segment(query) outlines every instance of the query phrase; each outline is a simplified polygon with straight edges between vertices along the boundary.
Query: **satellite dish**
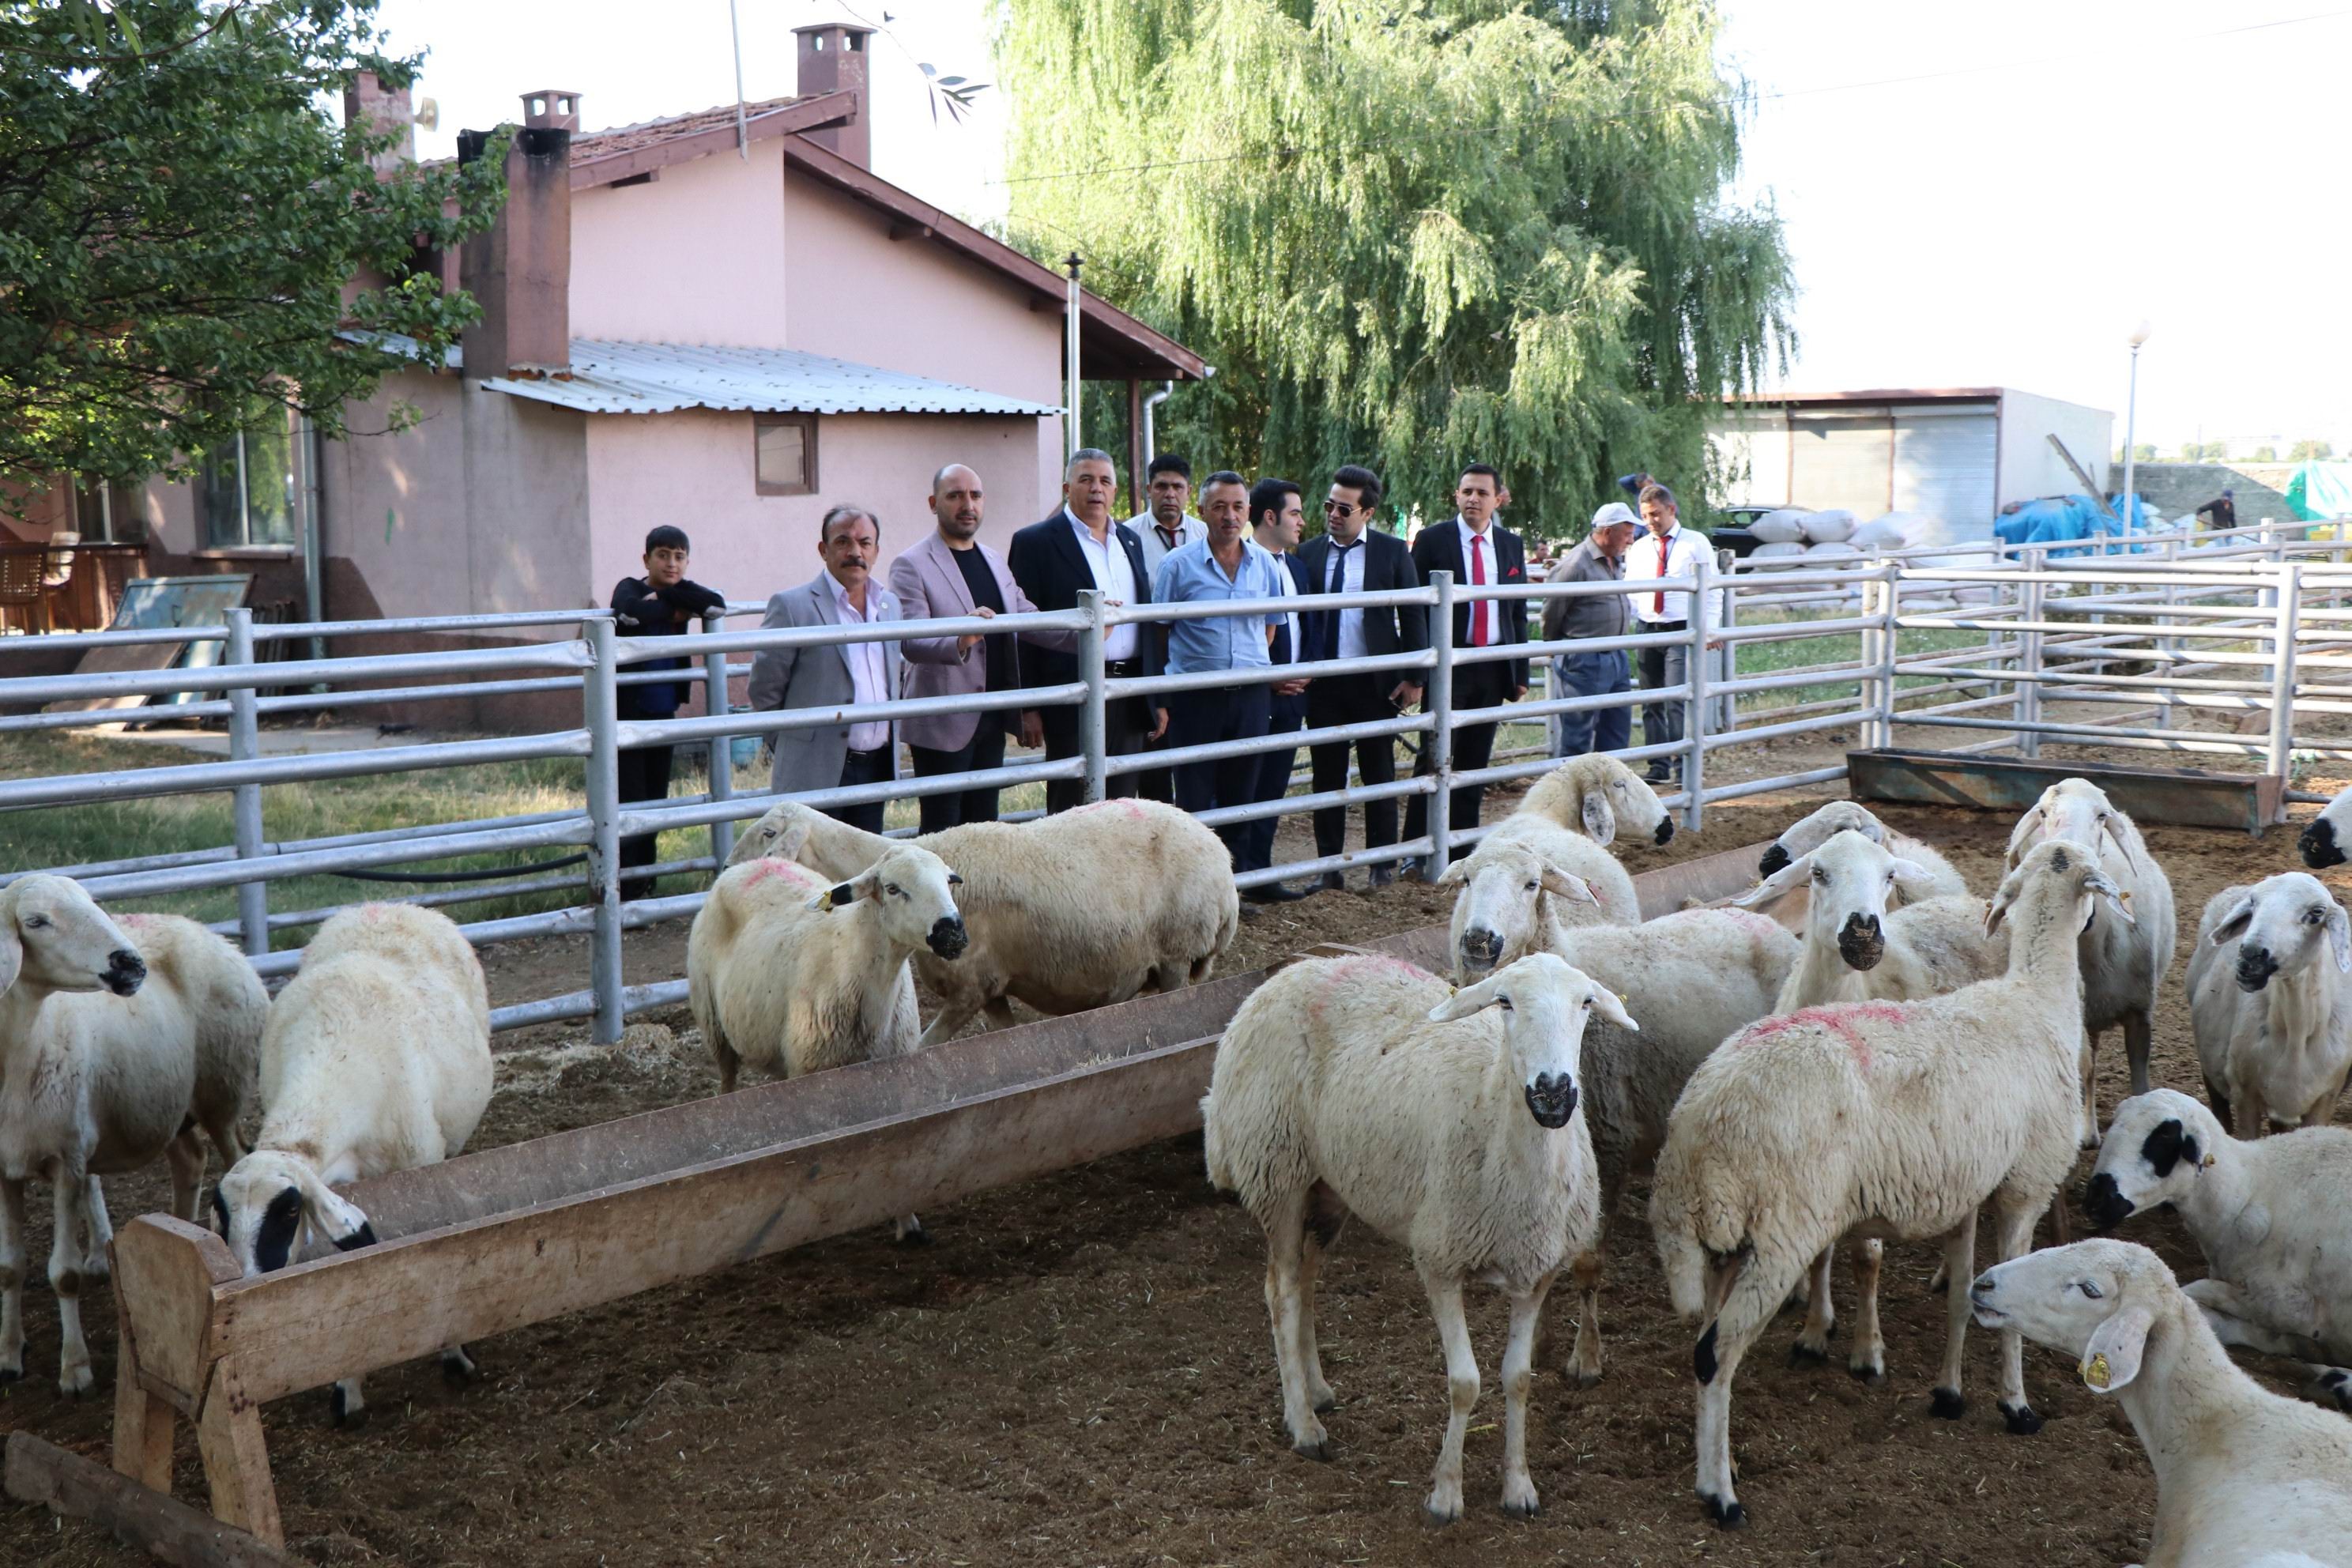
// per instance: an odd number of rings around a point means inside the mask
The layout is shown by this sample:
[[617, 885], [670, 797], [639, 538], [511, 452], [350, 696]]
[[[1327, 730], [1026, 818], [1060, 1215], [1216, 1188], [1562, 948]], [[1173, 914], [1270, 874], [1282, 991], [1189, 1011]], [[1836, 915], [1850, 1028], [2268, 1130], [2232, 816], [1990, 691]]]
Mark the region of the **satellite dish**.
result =
[[427, 96], [421, 100], [413, 118], [416, 126], [426, 131], [437, 130], [439, 112], [437, 100]]

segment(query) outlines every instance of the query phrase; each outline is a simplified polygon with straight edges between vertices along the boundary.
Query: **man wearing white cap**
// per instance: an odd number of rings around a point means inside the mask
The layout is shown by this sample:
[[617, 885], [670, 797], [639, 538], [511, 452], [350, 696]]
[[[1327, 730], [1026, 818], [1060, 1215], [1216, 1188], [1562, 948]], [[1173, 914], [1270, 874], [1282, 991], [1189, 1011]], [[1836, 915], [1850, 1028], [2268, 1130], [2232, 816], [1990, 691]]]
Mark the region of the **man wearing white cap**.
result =
[[[1625, 552], [1640, 523], [1625, 504], [1612, 501], [1595, 511], [1588, 538], [1566, 554], [1547, 577], [1549, 584], [1614, 582], [1623, 578]], [[1542, 636], [1547, 642], [1569, 638], [1622, 637], [1627, 624], [1627, 598], [1622, 594], [1547, 599], [1542, 616]], [[1555, 657], [1555, 697], [1593, 696], [1631, 691], [1627, 655], [1622, 648]], [[1622, 750], [1630, 743], [1631, 708], [1614, 707], [1559, 715], [1559, 756]]]

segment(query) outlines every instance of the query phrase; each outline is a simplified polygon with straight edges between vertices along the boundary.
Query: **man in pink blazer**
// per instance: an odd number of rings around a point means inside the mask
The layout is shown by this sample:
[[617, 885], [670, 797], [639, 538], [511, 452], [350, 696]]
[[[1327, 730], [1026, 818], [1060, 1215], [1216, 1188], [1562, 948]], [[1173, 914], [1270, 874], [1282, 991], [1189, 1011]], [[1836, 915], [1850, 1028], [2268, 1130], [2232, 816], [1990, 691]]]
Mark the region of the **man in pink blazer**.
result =
[[[938, 528], [891, 563], [888, 579], [908, 620], [1035, 612], [998, 553], [977, 542], [985, 503], [982, 481], [971, 467], [950, 463], [935, 476], [929, 502]], [[923, 698], [1013, 690], [1021, 687], [1020, 638], [1010, 634], [903, 639], [900, 647], [908, 670], [905, 696]], [[1006, 710], [905, 719], [899, 725], [919, 778], [1002, 768], [1007, 732], [1019, 733], [1026, 745], [1037, 745], [1037, 714]], [[991, 786], [919, 797], [920, 831], [926, 835], [964, 822], [997, 820], [998, 788]]]

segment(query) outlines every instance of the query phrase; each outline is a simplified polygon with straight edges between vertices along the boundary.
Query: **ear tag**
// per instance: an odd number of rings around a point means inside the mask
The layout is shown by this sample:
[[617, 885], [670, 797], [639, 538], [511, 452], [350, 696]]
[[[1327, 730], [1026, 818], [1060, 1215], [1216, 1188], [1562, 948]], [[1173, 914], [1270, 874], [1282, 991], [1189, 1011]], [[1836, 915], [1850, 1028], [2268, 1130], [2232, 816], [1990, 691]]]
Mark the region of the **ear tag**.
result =
[[2208, 1152], [2199, 1165], [2200, 1170], [2212, 1168], [2217, 1163], [2217, 1154]]
[[2118, 895], [2118, 900], [2123, 908], [2127, 911], [2131, 910], [2133, 900], [2133, 895], [2129, 889], [2120, 889]]
[[2111, 1384], [2112, 1375], [2107, 1357], [2103, 1352], [2093, 1355], [2089, 1361], [2081, 1364], [2078, 1369], [2086, 1385], [2100, 1391], [2105, 1391]]

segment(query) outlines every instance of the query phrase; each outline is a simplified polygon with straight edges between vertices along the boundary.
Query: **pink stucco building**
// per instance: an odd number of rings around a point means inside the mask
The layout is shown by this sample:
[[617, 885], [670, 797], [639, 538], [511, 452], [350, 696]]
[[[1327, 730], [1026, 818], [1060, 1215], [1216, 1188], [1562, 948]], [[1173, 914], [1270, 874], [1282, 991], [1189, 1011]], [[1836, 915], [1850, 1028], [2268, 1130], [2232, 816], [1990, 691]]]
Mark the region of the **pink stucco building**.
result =
[[[935, 468], [953, 459], [977, 468], [990, 489], [987, 535], [997, 543], [1053, 505], [1061, 455], [1066, 282], [1061, 275], [873, 174], [868, 163], [864, 30], [829, 25], [800, 29], [800, 94], [748, 105], [740, 133], [733, 106], [600, 132], [579, 133], [577, 94], [533, 91], [509, 157], [509, 199], [494, 230], [437, 265], [480, 298], [486, 316], [450, 363], [394, 375], [376, 406], [352, 410], [352, 438], [319, 444], [299, 429], [257, 432], [194, 482], [79, 500], [80, 531], [145, 538], [156, 572], [255, 571], [255, 604], [302, 605], [306, 537], [316, 536], [320, 598], [329, 619], [501, 612], [600, 604], [636, 562], [646, 528], [676, 522], [695, 539], [694, 575], [740, 598], [758, 598], [814, 574], [817, 519], [834, 502], [855, 499], [883, 517], [887, 557], [929, 527], [921, 503]], [[1079, 344], [1084, 376], [1140, 384], [1199, 378], [1208, 367], [1181, 345], [1087, 294]], [[407, 96], [363, 80], [349, 107], [382, 121], [404, 121]], [[62, 486], [18, 537], [75, 525], [77, 497]], [[423, 416], [400, 435], [379, 435], [394, 399]], [[459, 156], [473, 155], [484, 139], [466, 132]]]

